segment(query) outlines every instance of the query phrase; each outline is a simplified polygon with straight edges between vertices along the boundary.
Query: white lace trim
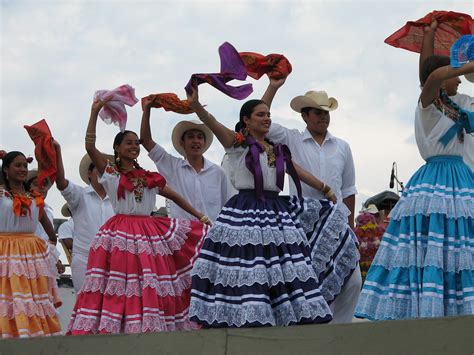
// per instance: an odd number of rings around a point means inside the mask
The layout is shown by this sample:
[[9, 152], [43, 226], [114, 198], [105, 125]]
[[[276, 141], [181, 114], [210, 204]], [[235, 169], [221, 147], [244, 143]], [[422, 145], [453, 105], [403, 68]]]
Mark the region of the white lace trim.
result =
[[53, 304], [50, 300], [46, 300], [36, 301], [31, 298], [27, 299], [18, 299], [16, 298], [12, 301], [0, 301], [0, 317], [5, 318], [12, 319], [20, 315], [25, 315], [29, 317], [37, 316], [42, 318], [49, 317], [55, 317], [57, 314], [56, 310]]
[[210, 230], [206, 237], [215, 243], [222, 243], [231, 246], [243, 246], [248, 244], [255, 245], [266, 245], [273, 244], [277, 245], [286, 244], [299, 244], [308, 245], [308, 242], [302, 229], [287, 229], [283, 230], [273, 229], [249, 228], [246, 225], [244, 228], [232, 229], [224, 225], [217, 225], [210, 229]]
[[403, 319], [425, 317], [438, 317], [462, 315], [470, 315], [474, 314], [474, 300], [463, 300], [461, 304], [453, 303], [446, 303], [446, 299], [427, 296], [416, 293], [411, 294], [405, 298], [399, 298], [387, 295], [372, 294], [363, 289], [360, 295], [355, 314], [359, 317], [375, 320]]
[[176, 320], [169, 319], [173, 317], [156, 316], [144, 315], [142, 320], [134, 321], [121, 321], [102, 316], [104, 317], [95, 317], [79, 315], [73, 316], [67, 332], [82, 331], [93, 333], [105, 332], [114, 334], [121, 333], [126, 333], [128, 334], [135, 333], [167, 331], [190, 330], [194, 330], [202, 328], [196, 323], [191, 321], [187, 318], [188, 317]]
[[303, 263], [296, 265], [290, 261], [283, 264], [268, 266], [260, 265], [249, 268], [231, 268], [203, 259], [198, 259], [192, 271], [192, 275], [197, 276], [201, 279], [208, 279], [214, 285], [219, 284], [232, 287], [250, 286], [257, 283], [263, 285], [274, 286], [280, 283], [289, 283], [296, 279], [305, 282], [311, 278], [316, 279], [314, 271], [311, 266]]
[[410, 194], [401, 198], [389, 214], [391, 219], [399, 220], [403, 218], [420, 214], [428, 216], [432, 214], [441, 214], [445, 215], [449, 218], [474, 218], [474, 198], [465, 199], [455, 198], [446, 196], [422, 195]]
[[402, 268], [415, 267], [422, 268], [430, 266], [442, 269], [446, 272], [452, 272], [457, 273], [464, 270], [474, 270], [473, 254], [470, 250], [462, 249], [456, 252], [448, 250], [447, 252], [443, 247], [431, 245], [428, 247], [410, 245], [406, 246], [399, 246], [395, 249], [389, 248], [385, 245], [381, 245], [371, 265], [378, 265], [383, 267], [388, 270], [396, 268]]
[[[311, 256], [313, 267], [318, 277], [326, 272], [329, 263], [341, 242], [340, 235], [346, 232], [350, 233], [350, 240], [346, 242], [347, 244], [336, 262], [333, 266], [334, 270], [327, 276], [323, 280], [319, 280], [321, 292], [327, 301], [332, 301], [341, 291], [348, 277], [355, 268], [360, 259], [360, 255], [357, 246], [355, 234], [350, 229], [347, 223], [347, 218], [350, 212], [344, 204], [335, 204], [331, 213], [311, 250]], [[318, 226], [313, 222], [313, 228]], [[311, 240], [316, 236], [312, 235]], [[317, 232], [314, 229], [313, 233]]]
[[[50, 260], [46, 261], [45, 259], [30, 260], [26, 259], [27, 260], [4, 260], [0, 261], [0, 277], [11, 277], [14, 275], [23, 276], [29, 279], [36, 279], [42, 276], [53, 276], [52, 273]], [[57, 269], [56, 272], [57, 275]]]
[[[313, 199], [304, 199], [302, 205], [300, 200], [295, 197], [296, 201], [290, 201], [293, 210], [297, 210], [301, 209], [297, 215], [297, 217], [305, 233], [307, 233], [313, 230], [315, 224], [319, 218], [320, 211], [322, 207], [321, 203], [317, 200]], [[315, 220], [316, 216], [318, 218]]]
[[179, 220], [176, 228], [166, 240], [158, 237], [153, 240], [149, 237], [138, 235], [137, 236], [126, 234], [125, 232], [106, 230], [100, 231], [91, 246], [95, 251], [100, 247], [109, 252], [116, 248], [122, 251], [127, 251], [136, 255], [143, 253], [147, 253], [149, 255], [170, 255], [181, 248], [185, 243], [187, 239], [187, 233], [191, 230], [189, 221], [185, 220]]
[[327, 316], [333, 316], [329, 307], [322, 297], [309, 301], [304, 301], [296, 300], [292, 302], [288, 301], [273, 309], [271, 305], [264, 303], [254, 304], [245, 304], [235, 305], [219, 303], [208, 303], [196, 298], [191, 297], [190, 317], [196, 317], [200, 322], [204, 322], [210, 325], [215, 322], [229, 326], [241, 327], [249, 323], [259, 323], [263, 325], [282, 326], [286, 326], [292, 323], [298, 323], [304, 318], [316, 320], [318, 318], [323, 318]]
[[191, 287], [191, 277], [189, 272], [177, 276], [176, 280], [161, 280], [157, 279], [156, 275], [144, 275], [142, 280], [134, 279], [124, 280], [126, 279], [112, 279], [108, 277], [93, 275], [95, 276], [88, 275], [79, 293], [91, 292], [95, 292], [99, 291], [102, 294], [121, 296], [125, 295], [128, 298], [135, 296], [141, 297], [144, 289], [148, 287], [155, 289], [158, 295], [162, 297], [169, 296], [181, 296], [183, 292]]

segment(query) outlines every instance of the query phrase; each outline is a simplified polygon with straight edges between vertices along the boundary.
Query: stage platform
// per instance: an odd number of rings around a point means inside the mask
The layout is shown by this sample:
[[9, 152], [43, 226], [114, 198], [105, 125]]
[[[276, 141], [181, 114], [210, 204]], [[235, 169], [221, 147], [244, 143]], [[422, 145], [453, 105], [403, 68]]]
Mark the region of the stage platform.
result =
[[104, 335], [73, 337], [60, 337], [12, 340], [0, 340], [0, 355], [31, 355], [35, 354], [62, 355], [84, 354], [119, 355], [166, 354], [218, 355], [269, 354], [379, 354], [384, 355], [399, 354], [423, 354], [470, 355], [474, 354], [474, 316], [463, 317], [426, 319], [405, 321], [367, 322], [338, 325], [313, 325], [286, 327], [239, 329], [225, 329], [131, 335]]

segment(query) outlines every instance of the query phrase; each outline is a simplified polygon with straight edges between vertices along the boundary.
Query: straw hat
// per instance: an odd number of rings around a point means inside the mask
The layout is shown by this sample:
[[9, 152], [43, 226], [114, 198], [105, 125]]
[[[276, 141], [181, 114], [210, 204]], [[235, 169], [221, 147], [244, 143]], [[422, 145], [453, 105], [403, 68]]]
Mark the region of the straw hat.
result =
[[61, 210], [61, 214], [65, 217], [70, 217], [72, 216], [71, 212], [67, 203], [66, 203], [62, 206]]
[[203, 153], [209, 148], [212, 143], [213, 139], [213, 134], [211, 130], [204, 124], [200, 121], [194, 120], [184, 120], [177, 123], [172, 132], [172, 141], [173, 145], [177, 152], [183, 156], [185, 156], [185, 152], [183, 148], [180, 143], [183, 135], [186, 131], [191, 130], [198, 130], [203, 132], [206, 138], [205, 142], [205, 146], [203, 150]]
[[[38, 170], [36, 169], [32, 169], [28, 171], [26, 181], [27, 183], [34, 179], [38, 177]], [[45, 182], [45, 186], [48, 190], [52, 185], [52, 184], [49, 178], [46, 178]]]
[[296, 97], [291, 100], [290, 105], [293, 110], [300, 113], [302, 109], [306, 107], [310, 107], [320, 109], [326, 111], [332, 111], [338, 108], [338, 104], [337, 100], [332, 97], [330, 99], [325, 91], [309, 91], [304, 95]]
[[[90, 184], [89, 178], [88, 175], [89, 167], [92, 163], [92, 161], [88, 154], [86, 153], [83, 157], [80, 162], [79, 169], [79, 173], [82, 180], [88, 185]], [[114, 157], [113, 155], [109, 155], [102, 153], [103, 156], [108, 160], [112, 162], [114, 162]]]

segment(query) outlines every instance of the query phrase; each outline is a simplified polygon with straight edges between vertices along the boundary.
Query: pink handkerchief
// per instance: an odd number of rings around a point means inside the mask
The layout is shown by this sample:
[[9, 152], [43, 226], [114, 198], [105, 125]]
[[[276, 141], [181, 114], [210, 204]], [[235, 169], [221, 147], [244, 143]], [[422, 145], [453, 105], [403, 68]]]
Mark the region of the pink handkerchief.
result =
[[139, 101], [135, 96], [135, 89], [129, 85], [125, 84], [113, 90], [97, 90], [94, 95], [94, 100], [105, 100], [111, 97], [113, 98], [106, 103], [99, 113], [99, 117], [107, 124], [112, 124], [119, 126], [122, 132], [126, 129], [127, 113], [125, 105], [132, 107]]

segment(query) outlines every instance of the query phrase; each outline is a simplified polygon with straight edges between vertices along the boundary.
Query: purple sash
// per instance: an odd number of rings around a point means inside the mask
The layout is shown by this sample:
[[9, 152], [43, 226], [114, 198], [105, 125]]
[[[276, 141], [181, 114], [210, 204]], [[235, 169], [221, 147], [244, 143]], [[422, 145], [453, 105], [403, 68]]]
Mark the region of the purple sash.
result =
[[[275, 154], [276, 161], [275, 163], [277, 179], [276, 184], [279, 189], [283, 191], [284, 185], [285, 163], [286, 162], [287, 171], [295, 183], [297, 189], [298, 197], [302, 197], [301, 183], [293, 164], [289, 148], [286, 145], [278, 144], [273, 145], [273, 150]], [[263, 192], [264, 191], [263, 176], [259, 158], [261, 153], [265, 150], [264, 146], [250, 136], [246, 136], [246, 142], [249, 146], [249, 150], [246, 155], [245, 160], [246, 166], [254, 176], [254, 181], [257, 198], [263, 201], [265, 200]]]

